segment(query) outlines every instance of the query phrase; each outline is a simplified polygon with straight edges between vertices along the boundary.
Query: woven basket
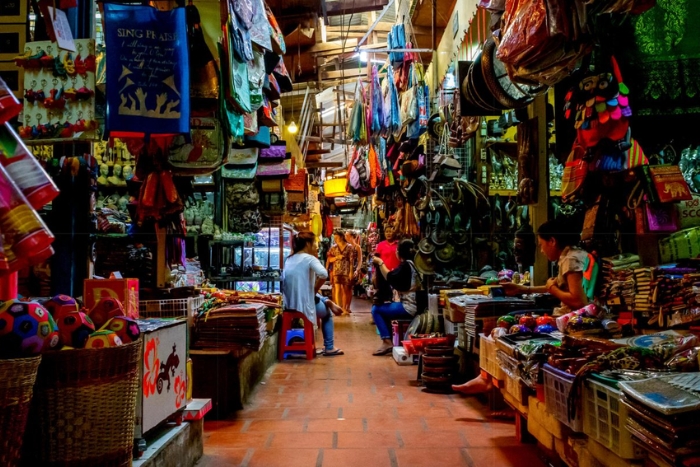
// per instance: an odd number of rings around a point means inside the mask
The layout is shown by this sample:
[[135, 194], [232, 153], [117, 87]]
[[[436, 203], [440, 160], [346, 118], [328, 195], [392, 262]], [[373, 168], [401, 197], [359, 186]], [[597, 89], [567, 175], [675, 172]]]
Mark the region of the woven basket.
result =
[[36, 357], [4, 360], [0, 360], [0, 466], [14, 466], [18, 464], [28, 415], [38, 368], [41, 361], [41, 356]]
[[132, 459], [141, 344], [140, 340], [133, 343], [113, 348], [95, 349], [80, 349], [48, 353], [44, 355], [38, 374], [22, 460], [27, 465], [85, 467], [91, 466], [110, 467], [130, 466]]

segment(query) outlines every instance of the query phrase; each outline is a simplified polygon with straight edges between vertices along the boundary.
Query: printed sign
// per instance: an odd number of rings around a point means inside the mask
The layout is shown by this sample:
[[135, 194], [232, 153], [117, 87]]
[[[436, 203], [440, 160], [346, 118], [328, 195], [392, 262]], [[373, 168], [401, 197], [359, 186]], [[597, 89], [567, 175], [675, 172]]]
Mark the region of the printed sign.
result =
[[185, 8], [176, 8], [170, 11], [160, 11], [148, 6], [122, 5], [107, 3], [104, 6], [106, 47], [110, 52], [107, 56], [107, 93], [108, 109], [107, 128], [109, 132], [147, 134], [168, 134], [189, 133], [189, 73], [185, 13]]

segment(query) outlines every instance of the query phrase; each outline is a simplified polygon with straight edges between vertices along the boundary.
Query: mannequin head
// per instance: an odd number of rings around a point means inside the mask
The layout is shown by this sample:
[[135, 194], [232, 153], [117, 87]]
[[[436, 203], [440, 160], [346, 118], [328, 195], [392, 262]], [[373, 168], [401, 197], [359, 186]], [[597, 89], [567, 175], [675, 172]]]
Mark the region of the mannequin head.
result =
[[119, 164], [115, 164], [113, 167], [113, 176], [117, 178], [121, 178], [122, 174], [122, 166]]
[[126, 212], [127, 210], [128, 199], [125, 197], [121, 197], [118, 202], [118, 207], [119, 211], [121, 211]]
[[123, 178], [126, 180], [130, 180], [133, 176], [133, 170], [131, 166], [129, 165], [125, 165], [123, 168]]
[[105, 164], [101, 164], [100, 167], [100, 176], [105, 177], [107, 177], [109, 173], [109, 167]]

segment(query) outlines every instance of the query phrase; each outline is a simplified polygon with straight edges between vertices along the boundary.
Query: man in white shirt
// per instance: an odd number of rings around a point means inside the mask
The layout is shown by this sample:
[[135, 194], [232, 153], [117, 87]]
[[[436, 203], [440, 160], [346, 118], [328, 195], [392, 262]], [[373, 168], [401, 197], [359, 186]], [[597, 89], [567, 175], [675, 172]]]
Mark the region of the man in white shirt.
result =
[[324, 348], [323, 355], [328, 356], [343, 355], [342, 350], [335, 348], [334, 343], [332, 314], [342, 313], [341, 309], [330, 300], [319, 298], [317, 303], [316, 293], [325, 282], [329, 274], [317, 258], [318, 248], [315, 235], [310, 232], [301, 232], [293, 240], [293, 253], [286, 259], [283, 274], [283, 290], [285, 310], [296, 311], [304, 314], [307, 319], [315, 324], [317, 317], [321, 319], [321, 326], [324, 339]]

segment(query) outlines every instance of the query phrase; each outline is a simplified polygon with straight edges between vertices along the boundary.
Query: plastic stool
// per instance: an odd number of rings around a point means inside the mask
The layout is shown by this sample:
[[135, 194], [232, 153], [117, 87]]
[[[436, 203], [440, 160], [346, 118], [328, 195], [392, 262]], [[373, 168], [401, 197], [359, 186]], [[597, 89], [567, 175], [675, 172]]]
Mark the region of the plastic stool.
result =
[[[282, 327], [279, 334], [278, 359], [283, 361], [286, 352], [299, 351], [303, 351], [306, 355], [306, 360], [312, 360], [315, 355], [314, 330], [313, 325], [306, 317], [303, 313], [292, 311], [284, 311], [282, 314]], [[296, 344], [287, 344], [287, 331], [292, 330], [292, 322], [296, 319], [302, 319], [304, 324], [304, 342]]]
[[[286, 336], [285, 344], [289, 347], [291, 340], [304, 340], [304, 329], [294, 328], [296, 329], [291, 329], [287, 331]], [[293, 352], [285, 352], [283, 358], [286, 359], [291, 355], [296, 354], [300, 352], [305, 352], [302, 350], [298, 350]]]

